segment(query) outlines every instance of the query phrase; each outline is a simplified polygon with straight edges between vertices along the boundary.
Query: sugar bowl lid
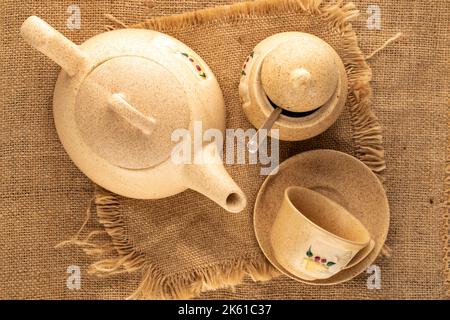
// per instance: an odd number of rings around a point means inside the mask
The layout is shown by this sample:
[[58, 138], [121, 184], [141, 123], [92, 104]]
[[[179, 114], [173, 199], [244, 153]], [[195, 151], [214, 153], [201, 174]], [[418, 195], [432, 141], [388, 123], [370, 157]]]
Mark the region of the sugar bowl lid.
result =
[[326, 42], [315, 36], [304, 33], [299, 36], [281, 43], [269, 52], [265, 57], [262, 64], [261, 73], [261, 80], [263, 89], [270, 100], [276, 105], [286, 110], [294, 112], [307, 112], [318, 108], [325, 104], [333, 95], [337, 89], [339, 77], [339, 72], [334, 51]]

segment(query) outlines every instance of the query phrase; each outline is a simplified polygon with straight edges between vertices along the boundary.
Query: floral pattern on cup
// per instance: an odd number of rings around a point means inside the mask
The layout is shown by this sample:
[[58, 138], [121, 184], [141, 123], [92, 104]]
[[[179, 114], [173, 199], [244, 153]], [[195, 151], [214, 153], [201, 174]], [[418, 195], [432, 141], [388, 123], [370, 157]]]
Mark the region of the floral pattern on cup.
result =
[[198, 76], [202, 78], [203, 79], [207, 79], [207, 76], [203, 68], [200, 63], [187, 53], [185, 52], [180, 52], [180, 54], [189, 60]]
[[321, 256], [317, 255], [316, 255], [312, 252], [311, 245], [306, 253], [306, 257], [304, 259], [305, 269], [309, 271], [317, 272], [321, 272], [321, 271], [325, 272], [329, 270], [330, 267], [335, 266], [336, 262]]

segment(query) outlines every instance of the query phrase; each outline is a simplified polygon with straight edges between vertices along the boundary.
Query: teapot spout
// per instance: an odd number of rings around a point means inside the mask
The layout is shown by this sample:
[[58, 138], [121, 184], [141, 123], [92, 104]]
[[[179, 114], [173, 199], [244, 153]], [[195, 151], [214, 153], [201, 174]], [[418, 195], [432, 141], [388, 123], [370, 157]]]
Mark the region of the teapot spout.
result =
[[213, 142], [203, 147], [201, 154], [197, 154], [197, 161], [192, 164], [186, 164], [184, 168], [186, 183], [188, 187], [206, 196], [218, 204], [226, 210], [233, 213], [241, 212], [246, 206], [247, 200], [245, 195], [228, 173], [225, 168], [216, 146]]

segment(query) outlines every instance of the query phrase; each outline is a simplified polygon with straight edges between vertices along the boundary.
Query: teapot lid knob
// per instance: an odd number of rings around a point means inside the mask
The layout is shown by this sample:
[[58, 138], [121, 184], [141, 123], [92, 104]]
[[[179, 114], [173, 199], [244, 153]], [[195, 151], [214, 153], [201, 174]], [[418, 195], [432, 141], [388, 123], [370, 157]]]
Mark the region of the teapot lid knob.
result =
[[263, 61], [261, 72], [261, 80], [264, 91], [270, 100], [279, 107], [294, 112], [304, 112], [311, 111], [320, 107], [328, 101], [333, 95], [337, 88], [339, 80], [339, 71], [335, 58], [334, 49], [324, 41], [317, 37], [309, 34], [302, 34], [280, 44], [269, 52], [266, 56]]

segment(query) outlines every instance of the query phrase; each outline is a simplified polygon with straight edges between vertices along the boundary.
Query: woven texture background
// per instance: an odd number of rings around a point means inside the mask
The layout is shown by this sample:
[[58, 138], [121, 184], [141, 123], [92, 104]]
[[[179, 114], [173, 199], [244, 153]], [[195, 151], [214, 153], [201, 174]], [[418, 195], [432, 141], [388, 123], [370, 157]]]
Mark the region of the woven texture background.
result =
[[[106, 23], [103, 13], [111, 13], [129, 25], [151, 16], [164, 15], [226, 3], [231, 1], [96, 1], [78, 1], [82, 14], [82, 30], [68, 30], [65, 26], [69, 1], [29, 1], [18, 7], [15, 1], [4, 1], [0, 9], [2, 46], [1, 51], [1, 149], [1, 236], [0, 298], [122, 298], [131, 294], [140, 282], [141, 274], [126, 274], [100, 279], [86, 274], [87, 266], [94, 261], [78, 249], [63, 250], [52, 248], [55, 244], [67, 239], [77, 231], [85, 218], [85, 211], [94, 192], [92, 184], [72, 163], [62, 148], [54, 128], [51, 107], [52, 92], [59, 68], [25, 44], [18, 36], [19, 25], [31, 14], [39, 15], [78, 44], [101, 31]], [[363, 13], [353, 25], [359, 36], [361, 49], [369, 53], [398, 31], [406, 33], [404, 38], [381, 52], [370, 61], [373, 70], [374, 108], [384, 127], [384, 141], [388, 170], [385, 174], [391, 209], [391, 227], [387, 244], [393, 249], [391, 258], [376, 260], [382, 271], [382, 289], [367, 290], [365, 274], [345, 284], [327, 288], [308, 287], [283, 277], [264, 283], [245, 282], [234, 291], [220, 290], [203, 294], [203, 298], [443, 298], [445, 294], [442, 232], [444, 224], [442, 210], [447, 139], [447, 110], [449, 38], [446, 28], [450, 13], [450, 5], [446, 0], [434, 3], [402, 1], [355, 1]], [[283, 157], [311, 148], [326, 147], [352, 152], [350, 133], [344, 129], [348, 118], [344, 115], [337, 124], [323, 136], [307, 143], [295, 144]], [[367, 30], [365, 10], [369, 4], [379, 4], [382, 11], [382, 30]], [[81, 290], [68, 290], [66, 286], [68, 265], [79, 265], [82, 271]], [[219, 225], [225, 217], [214, 211], [214, 207], [206, 202], [202, 218], [215, 214]], [[200, 36], [195, 43], [189, 42], [198, 53], [207, 44]], [[199, 197], [189, 191], [179, 197], [190, 202]], [[135, 230], [136, 238], [147, 237], [144, 225]], [[243, 46], [241, 54], [235, 61], [243, 61], [250, 47]], [[186, 227], [187, 236], [202, 235], [202, 230], [193, 231]], [[249, 196], [254, 195], [259, 186], [259, 182], [251, 189], [244, 190]], [[224, 88], [225, 99], [237, 94]], [[234, 176], [241, 186], [247, 176]], [[239, 111], [228, 113], [231, 122]], [[135, 208], [135, 203], [124, 202], [125, 209], [129, 206]], [[173, 207], [173, 212], [184, 209], [180, 200], [179, 208]], [[229, 74], [230, 82], [235, 81], [236, 74]], [[230, 244], [230, 248], [243, 242], [236, 238], [236, 244]], [[93, 221], [87, 228], [98, 228]], [[144, 250], [166, 249], [149, 247]], [[141, 212], [147, 211], [143, 202]], [[196, 248], [201, 252], [208, 248]]]

